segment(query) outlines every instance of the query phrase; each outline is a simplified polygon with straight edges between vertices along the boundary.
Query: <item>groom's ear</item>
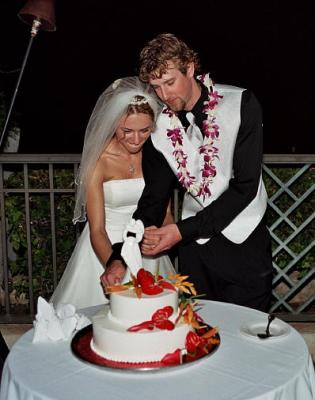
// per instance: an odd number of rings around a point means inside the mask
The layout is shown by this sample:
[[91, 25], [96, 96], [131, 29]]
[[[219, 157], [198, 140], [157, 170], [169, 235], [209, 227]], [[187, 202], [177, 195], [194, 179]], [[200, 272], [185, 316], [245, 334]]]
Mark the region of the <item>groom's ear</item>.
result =
[[193, 78], [194, 76], [195, 70], [195, 66], [193, 62], [191, 62], [187, 64], [186, 76], [189, 78]]

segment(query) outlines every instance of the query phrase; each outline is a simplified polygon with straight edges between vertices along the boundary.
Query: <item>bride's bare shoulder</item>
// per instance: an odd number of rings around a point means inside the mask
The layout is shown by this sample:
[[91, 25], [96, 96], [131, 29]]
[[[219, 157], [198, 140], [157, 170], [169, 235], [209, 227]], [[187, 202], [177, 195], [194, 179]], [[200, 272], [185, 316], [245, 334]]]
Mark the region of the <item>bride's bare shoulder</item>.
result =
[[105, 181], [112, 179], [116, 174], [117, 173], [117, 169], [119, 166], [117, 158], [117, 155], [116, 157], [106, 151], [106, 150], [102, 152], [102, 153], [96, 164], [95, 170], [100, 177], [102, 177], [102, 180]]

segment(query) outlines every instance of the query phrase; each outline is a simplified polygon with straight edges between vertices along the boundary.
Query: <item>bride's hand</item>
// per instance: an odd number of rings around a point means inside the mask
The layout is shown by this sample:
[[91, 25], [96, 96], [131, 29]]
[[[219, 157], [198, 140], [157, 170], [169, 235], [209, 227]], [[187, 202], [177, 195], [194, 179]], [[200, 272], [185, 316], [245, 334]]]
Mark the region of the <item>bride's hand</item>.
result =
[[155, 248], [159, 242], [160, 241], [160, 237], [158, 235], [154, 235], [154, 230], [155, 232], [158, 228], [157, 227], [152, 225], [146, 228], [145, 229], [143, 238], [141, 244], [141, 251], [143, 252], [150, 251], [150, 250]]
[[101, 282], [102, 285], [106, 292], [107, 287], [112, 286], [121, 282], [125, 274], [126, 270], [126, 269], [122, 261], [118, 260], [114, 260], [106, 269], [106, 271], [102, 274], [100, 278]]

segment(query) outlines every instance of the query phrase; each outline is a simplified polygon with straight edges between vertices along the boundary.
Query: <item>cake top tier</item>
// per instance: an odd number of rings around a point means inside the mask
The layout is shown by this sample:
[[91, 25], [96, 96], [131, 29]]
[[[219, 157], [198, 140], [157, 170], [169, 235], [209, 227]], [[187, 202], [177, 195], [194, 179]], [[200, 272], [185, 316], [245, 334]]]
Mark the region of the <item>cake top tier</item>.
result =
[[161, 293], [151, 296], [144, 294], [139, 299], [132, 288], [121, 292], [111, 294], [110, 299], [110, 307], [112, 316], [123, 323], [134, 325], [150, 319], [156, 310], [164, 308], [166, 306], [171, 306], [174, 311], [172, 317], [176, 317], [178, 313], [178, 292], [173, 290], [168, 290], [166, 289]]

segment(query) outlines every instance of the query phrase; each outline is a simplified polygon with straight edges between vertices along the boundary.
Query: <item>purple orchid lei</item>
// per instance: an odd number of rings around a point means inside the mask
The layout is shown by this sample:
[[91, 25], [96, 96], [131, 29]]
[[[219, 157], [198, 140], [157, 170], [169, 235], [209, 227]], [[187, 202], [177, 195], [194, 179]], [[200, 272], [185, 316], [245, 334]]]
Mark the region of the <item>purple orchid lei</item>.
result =
[[[216, 175], [216, 168], [214, 162], [217, 157], [218, 159], [218, 148], [214, 146], [214, 141], [219, 139], [219, 127], [216, 123], [216, 117], [214, 113], [214, 110], [220, 100], [224, 96], [219, 95], [217, 91], [214, 92], [211, 80], [207, 86], [209, 91], [208, 96], [208, 100], [204, 102], [203, 112], [207, 115], [206, 121], [204, 119], [202, 128], [205, 138], [207, 138], [206, 142], [198, 148], [200, 156], [203, 157], [203, 168], [201, 171], [201, 180], [199, 186], [196, 181], [196, 177], [191, 175], [187, 168], [187, 160], [188, 156], [183, 150], [183, 137], [181, 130], [178, 126], [178, 119], [173, 111], [167, 108], [163, 110], [172, 120], [177, 122], [177, 126], [172, 129], [167, 129], [167, 135], [171, 142], [174, 149], [173, 154], [177, 163], [177, 177], [181, 185], [190, 193], [194, 196], [201, 197], [205, 200], [205, 198], [211, 196], [211, 192], [209, 187]], [[204, 84], [206, 77], [209, 81], [209, 76], [203, 75], [198, 78]]]

